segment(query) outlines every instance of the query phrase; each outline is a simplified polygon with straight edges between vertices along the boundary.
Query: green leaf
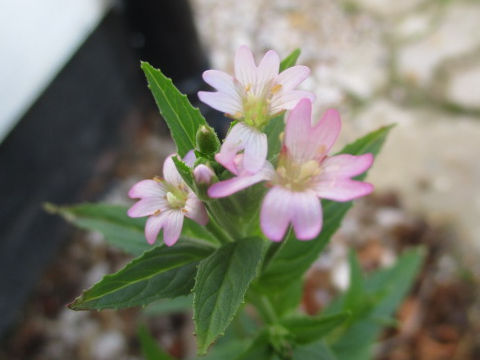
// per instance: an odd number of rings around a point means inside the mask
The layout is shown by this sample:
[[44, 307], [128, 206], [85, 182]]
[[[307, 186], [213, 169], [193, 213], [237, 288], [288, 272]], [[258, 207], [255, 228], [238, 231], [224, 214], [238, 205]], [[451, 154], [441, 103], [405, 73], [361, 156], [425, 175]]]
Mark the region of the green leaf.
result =
[[160, 70], [153, 68], [148, 62], [142, 62], [141, 67], [145, 74], [151, 91], [161, 114], [165, 120], [171, 132], [172, 137], [177, 145], [177, 152], [182, 157], [190, 150], [195, 149], [195, 139], [198, 128], [203, 125], [207, 126], [206, 121], [197, 108], [193, 107], [186, 96], [178, 91], [170, 79], [165, 76]]
[[297, 60], [300, 55], [301, 51], [299, 48], [298, 48], [293, 51], [285, 58], [281, 61], [279, 71], [281, 72], [285, 70], [290, 67], [294, 66], [295, 65]]
[[193, 173], [192, 169], [189, 167], [181, 160], [177, 157], [173, 156], [172, 159], [177, 169], [177, 170], [185, 182], [191, 189], [195, 191], [196, 187], [194, 180]]
[[324, 337], [340, 325], [342, 325], [350, 315], [349, 313], [341, 313], [333, 315], [316, 317], [308, 316], [297, 316], [284, 319], [280, 322], [293, 336], [294, 341], [299, 344], [305, 344], [314, 342]]
[[198, 356], [197, 360], [223, 360], [231, 358], [233, 354], [241, 353], [245, 351], [249, 345], [250, 341], [246, 340], [234, 340], [227, 342], [220, 345], [215, 345], [208, 355], [199, 357]]
[[284, 131], [285, 124], [284, 119], [284, 115], [282, 114], [271, 119], [263, 131], [267, 134], [268, 148], [268, 154], [267, 159], [274, 162], [279, 153], [281, 148], [282, 142], [280, 138], [281, 133]]
[[97, 204], [86, 203], [73, 206], [56, 206], [52, 204], [45, 204], [46, 211], [60, 215], [70, 222], [81, 228], [102, 233], [110, 244], [123, 250], [128, 253], [135, 255], [139, 255], [153, 247], [146, 242], [144, 232], [145, 218], [131, 218], [127, 216], [127, 208], [123, 206], [104, 204]]
[[197, 273], [194, 290], [194, 300], [193, 304], [194, 312], [195, 331], [197, 336], [198, 350], [200, 354], [205, 354], [209, 346], [219, 335], [223, 334], [237, 312], [244, 299], [245, 294], [251, 282], [255, 277], [263, 255], [264, 243], [261, 238], [246, 238], [226, 245], [216, 251], [207, 258], [201, 261]]
[[[328, 243], [331, 237], [338, 229], [344, 216], [352, 205], [352, 202], [341, 203], [326, 200], [322, 200], [322, 206], [324, 215], [322, 232], [316, 238], [310, 241], [297, 241], [292, 231], [288, 237], [271, 258], [264, 271], [260, 279], [260, 284], [269, 289], [285, 286], [292, 281], [298, 281], [304, 273], [318, 257], [320, 253]], [[340, 153], [346, 153], [358, 155], [370, 152], [376, 155], [379, 151], [391, 127], [387, 126], [375, 131], [346, 146]], [[367, 174], [363, 174], [356, 178], [363, 179]]]
[[146, 360], [173, 360], [173, 358], [163, 351], [157, 344], [155, 340], [151, 335], [145, 326], [141, 326], [138, 332], [142, 353]]
[[144, 310], [144, 314], [149, 316], [154, 315], [164, 315], [169, 314], [180, 313], [188, 311], [192, 309], [193, 296], [191, 294], [186, 296], [180, 296], [173, 299], [164, 299], [156, 301], [148, 305]]
[[345, 299], [343, 305], [345, 310], [349, 310], [353, 311], [362, 303], [365, 296], [365, 288], [362, 270], [355, 253], [352, 248], [349, 254], [350, 274], [350, 284], [348, 289], [345, 295]]
[[[337, 338], [332, 342], [332, 349], [339, 360], [349, 360], [353, 358], [360, 360], [367, 360], [371, 358], [371, 349], [373, 342], [377, 339], [384, 324], [377, 320], [390, 318], [405, 296], [410, 288], [421, 266], [424, 255], [423, 248], [417, 248], [405, 252], [397, 261], [393, 267], [378, 271], [366, 279], [365, 284], [365, 289], [366, 293], [371, 295], [376, 300], [372, 307], [359, 318]], [[341, 308], [344, 301], [344, 296], [333, 303], [324, 313], [334, 312]]]
[[[325, 343], [322, 341], [318, 341], [313, 343], [306, 345], [296, 347], [293, 352], [292, 360], [338, 360], [335, 356]], [[355, 357], [351, 359], [356, 359]]]
[[267, 360], [271, 359], [273, 355], [269, 342], [269, 336], [267, 331], [262, 331], [254, 340], [247, 349], [247, 350], [236, 357], [233, 358], [236, 360]]
[[148, 304], [155, 300], [162, 298], [171, 298], [188, 294], [192, 287], [197, 263], [211, 253], [213, 249], [183, 242], [171, 247], [162, 246], [156, 247], [130, 262], [121, 270], [116, 273], [105, 276], [102, 280], [86, 291], [69, 306], [72, 310], [84, 310], [95, 309], [99, 310], [109, 308], [115, 309]]
[[281, 317], [294, 311], [297, 309], [301, 300], [303, 292], [303, 283], [300, 281], [298, 281], [276, 289], [269, 292], [267, 295], [274, 309], [276, 314]]

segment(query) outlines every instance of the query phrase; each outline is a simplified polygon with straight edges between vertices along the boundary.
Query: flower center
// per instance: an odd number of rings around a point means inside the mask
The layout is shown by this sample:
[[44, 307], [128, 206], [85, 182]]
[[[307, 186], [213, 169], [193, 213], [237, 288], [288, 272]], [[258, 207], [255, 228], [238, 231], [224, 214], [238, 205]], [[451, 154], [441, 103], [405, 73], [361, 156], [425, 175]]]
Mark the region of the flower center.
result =
[[277, 176], [275, 182], [284, 187], [294, 191], [302, 191], [310, 187], [312, 179], [321, 173], [321, 168], [318, 162], [314, 160], [310, 160], [306, 162], [302, 163], [295, 162], [281, 155], [276, 171]]
[[166, 199], [171, 208], [176, 209], [180, 209], [184, 207], [186, 203], [188, 197], [188, 193], [187, 191], [183, 186], [179, 187], [172, 186], [168, 186], [168, 190], [166, 194]]

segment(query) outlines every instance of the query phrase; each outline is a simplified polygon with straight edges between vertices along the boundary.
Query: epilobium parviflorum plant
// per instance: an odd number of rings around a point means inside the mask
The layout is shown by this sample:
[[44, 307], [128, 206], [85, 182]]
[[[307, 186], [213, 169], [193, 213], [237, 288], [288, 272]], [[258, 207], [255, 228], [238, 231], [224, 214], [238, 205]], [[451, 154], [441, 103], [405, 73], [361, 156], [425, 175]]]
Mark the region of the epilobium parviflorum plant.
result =
[[[118, 272], [106, 276], [70, 304], [72, 310], [98, 310], [150, 305], [147, 310], [167, 304], [191, 307], [199, 359], [285, 359], [305, 360], [332, 359], [343, 360], [370, 359], [372, 347], [382, 327], [393, 322], [392, 315], [409, 288], [421, 263], [422, 253], [418, 248], [402, 254], [395, 265], [364, 277], [354, 254], [350, 253], [350, 284], [346, 292], [337, 298], [319, 315], [309, 316], [301, 312], [302, 277], [326, 246], [355, 199], [371, 193], [374, 185], [363, 181], [391, 127], [384, 127], [363, 136], [334, 155], [331, 150], [341, 130], [340, 113], [334, 109], [326, 109], [318, 120], [311, 116], [316, 103], [312, 93], [297, 89], [309, 75], [308, 67], [295, 64], [301, 51], [297, 50], [281, 61], [275, 51], [268, 51], [257, 65], [249, 48], [243, 45], [236, 51], [233, 75], [217, 70], [207, 70], [202, 77], [214, 89], [198, 94], [200, 100], [231, 118], [233, 122], [223, 143], [201, 114], [161, 71], [144, 62], [141, 66], [160, 111], [171, 132], [178, 151], [165, 159], [162, 175], [135, 183], [127, 195], [135, 201], [129, 208], [104, 204], [84, 204], [68, 207], [48, 207], [81, 227], [101, 232], [112, 245], [132, 254], [135, 258]], [[143, 327], [140, 336], [147, 359], [174, 359], [158, 348], [152, 351], [152, 340]]]

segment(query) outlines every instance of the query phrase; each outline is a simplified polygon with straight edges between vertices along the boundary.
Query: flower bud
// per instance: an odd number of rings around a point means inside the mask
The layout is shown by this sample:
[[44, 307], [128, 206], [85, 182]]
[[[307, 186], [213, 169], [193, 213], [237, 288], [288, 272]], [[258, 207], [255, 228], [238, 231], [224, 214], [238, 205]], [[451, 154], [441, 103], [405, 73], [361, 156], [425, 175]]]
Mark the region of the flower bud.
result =
[[219, 145], [219, 141], [217, 135], [211, 127], [203, 125], [198, 130], [196, 134], [196, 145], [198, 151], [204, 154], [213, 154], [217, 152]]
[[194, 175], [195, 181], [199, 184], [205, 185], [209, 185], [212, 181], [212, 177], [216, 176], [212, 169], [207, 166], [203, 164], [200, 164], [194, 168]]

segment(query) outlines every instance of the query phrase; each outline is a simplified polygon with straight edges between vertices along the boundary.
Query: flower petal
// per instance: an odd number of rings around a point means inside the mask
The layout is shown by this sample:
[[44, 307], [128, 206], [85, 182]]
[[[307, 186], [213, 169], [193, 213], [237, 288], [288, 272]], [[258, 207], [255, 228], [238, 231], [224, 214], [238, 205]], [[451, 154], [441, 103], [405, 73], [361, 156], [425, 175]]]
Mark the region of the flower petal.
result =
[[343, 179], [338, 179], [323, 180], [318, 182], [314, 185], [315, 194], [321, 198], [323, 198], [343, 202], [348, 201], [370, 194], [374, 189], [372, 184], [348, 179]]
[[208, 70], [203, 73], [202, 77], [206, 83], [207, 83], [218, 91], [229, 95], [233, 98], [240, 100], [239, 94], [237, 93], [233, 77], [226, 73], [221, 71], [215, 70]]
[[183, 161], [188, 167], [192, 168], [196, 159], [195, 153], [194, 150], [191, 150], [184, 156]]
[[266, 160], [267, 156], [268, 149], [267, 136], [263, 133], [252, 129], [249, 133], [245, 141], [245, 145], [243, 162], [243, 166], [248, 172], [254, 173], [260, 170], [263, 166]]
[[240, 101], [230, 95], [226, 93], [220, 92], [214, 92], [198, 91], [198, 97], [202, 102], [219, 111], [233, 115], [239, 112], [242, 112], [242, 105]]
[[256, 84], [255, 83], [254, 95], [259, 96], [263, 93], [266, 86], [272, 86], [272, 80], [278, 75], [280, 60], [278, 55], [274, 50], [269, 50], [264, 56], [261, 61], [257, 69]]
[[146, 197], [136, 202], [133, 206], [129, 208], [127, 212], [128, 216], [134, 218], [138, 217], [149, 216], [153, 214], [158, 210], [162, 211], [167, 208], [167, 202], [161, 197]]
[[180, 236], [184, 220], [184, 216], [181, 210], [172, 210], [166, 213], [164, 222], [163, 227], [163, 234], [164, 242], [167, 246], [171, 246], [175, 244]]
[[184, 184], [184, 182], [177, 169], [172, 159], [172, 156], [177, 156], [173, 154], [166, 158], [163, 167], [163, 176], [166, 182], [176, 186], [183, 184]]
[[312, 190], [305, 192], [301, 192], [293, 193], [290, 201], [290, 205], [292, 213], [292, 222], [296, 237], [300, 240], [310, 240], [317, 236], [320, 232], [322, 227], [322, 210], [320, 201]]
[[199, 224], [203, 226], [207, 224], [209, 219], [205, 208], [203, 203], [194, 195], [196, 194], [191, 193], [188, 198], [186, 204], [185, 209], [186, 211], [185, 216], [193, 220]]
[[311, 113], [312, 103], [307, 99], [302, 99], [295, 108], [291, 110], [287, 117], [287, 122], [285, 132], [285, 144], [291, 156], [298, 162], [304, 162], [315, 159], [320, 161], [332, 146], [338, 136], [340, 129], [340, 119], [337, 111], [332, 109], [328, 110], [317, 124], [312, 126], [311, 119]]
[[359, 175], [367, 170], [372, 164], [374, 159], [372, 154], [369, 153], [358, 156], [348, 154], [344, 154], [328, 157], [322, 162], [322, 168], [323, 170], [320, 176], [321, 179], [343, 178], [344, 179]]
[[291, 209], [291, 203], [290, 201], [292, 194], [291, 192], [278, 186], [276, 186], [268, 191], [262, 203], [260, 218], [260, 222], [263, 233], [271, 240], [277, 242], [282, 240], [286, 232], [292, 216]]
[[281, 85], [284, 92], [288, 91], [293, 89], [306, 79], [310, 73], [310, 69], [306, 66], [301, 65], [297, 65], [289, 68], [280, 73], [276, 79], [276, 83]]
[[235, 57], [235, 62], [234, 66], [235, 70], [235, 76], [238, 81], [245, 87], [248, 85], [254, 85], [256, 82], [256, 73], [257, 69], [255, 63], [251, 50], [247, 46], [243, 45], [238, 48]]
[[235, 158], [238, 152], [239, 152], [245, 148], [245, 140], [250, 137], [250, 132], [255, 131], [246, 125], [242, 123], [237, 123], [232, 127], [224, 141], [221, 147], [220, 152], [216, 154], [215, 159], [226, 168], [233, 173], [237, 175], [238, 173], [237, 168], [235, 164]]
[[272, 97], [271, 104], [270, 112], [273, 114], [280, 112], [284, 110], [290, 110], [294, 108], [298, 104], [300, 100], [305, 98], [311, 100], [309, 101], [314, 102], [315, 98], [314, 94], [308, 91], [298, 90], [291, 90], [287, 92], [280, 91]]
[[212, 198], [218, 198], [225, 197], [242, 190], [248, 187], [264, 180], [268, 180], [272, 178], [274, 174], [274, 171], [272, 166], [267, 160], [264, 165], [264, 168], [256, 173], [252, 174], [247, 173], [243, 175], [234, 177], [233, 178], [216, 183], [209, 187], [208, 191], [208, 195]]
[[158, 234], [164, 223], [166, 217], [166, 213], [163, 213], [157, 216], [150, 216], [147, 220], [145, 227], [145, 236], [149, 244], [154, 244], [158, 236]]
[[138, 182], [132, 186], [127, 195], [131, 198], [135, 198], [156, 197], [154, 196], [160, 197], [165, 194], [165, 190], [163, 184], [151, 179], [143, 180]]

